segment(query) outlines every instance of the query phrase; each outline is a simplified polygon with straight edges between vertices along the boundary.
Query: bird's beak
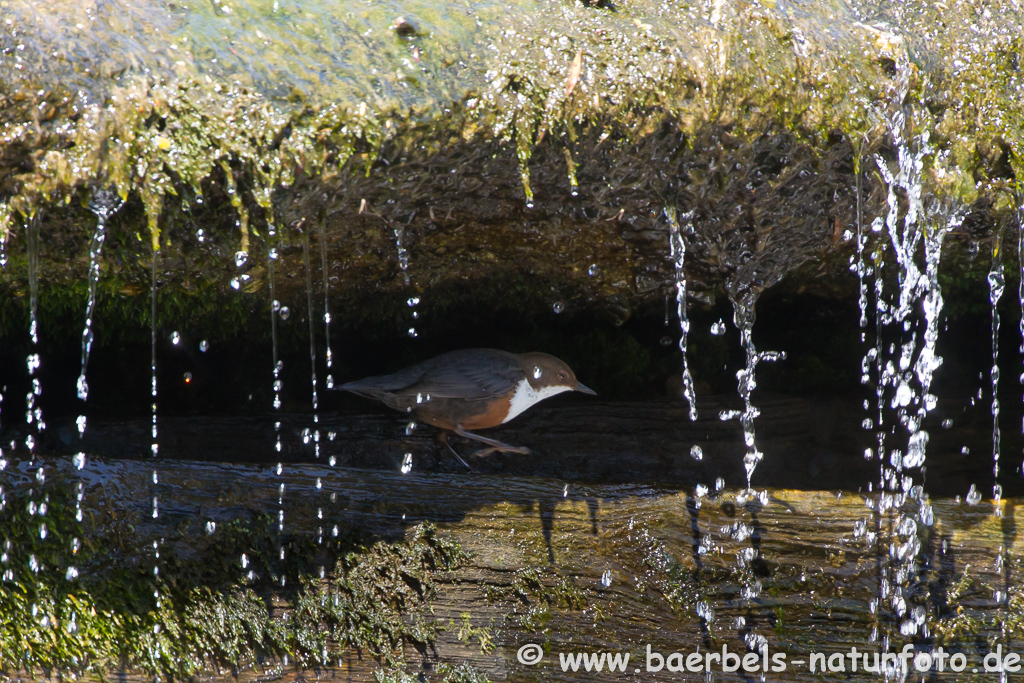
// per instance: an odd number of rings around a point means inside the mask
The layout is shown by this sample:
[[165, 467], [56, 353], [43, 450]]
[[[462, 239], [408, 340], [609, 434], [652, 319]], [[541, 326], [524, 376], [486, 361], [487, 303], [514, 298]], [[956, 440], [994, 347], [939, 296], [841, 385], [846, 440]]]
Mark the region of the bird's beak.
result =
[[573, 391], [575, 391], [591, 395], [596, 395], [596, 392], [579, 382], [573, 387]]

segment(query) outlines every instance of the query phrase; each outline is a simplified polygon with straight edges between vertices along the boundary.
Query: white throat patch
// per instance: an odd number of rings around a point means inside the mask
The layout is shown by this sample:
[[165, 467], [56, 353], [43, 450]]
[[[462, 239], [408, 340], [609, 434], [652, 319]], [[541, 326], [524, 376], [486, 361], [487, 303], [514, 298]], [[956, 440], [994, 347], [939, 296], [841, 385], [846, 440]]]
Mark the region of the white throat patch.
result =
[[503, 420], [503, 424], [508, 422], [536, 403], [549, 397], [571, 390], [569, 386], [550, 386], [536, 390], [532, 387], [527, 379], [521, 379], [511, 400], [507, 417]]

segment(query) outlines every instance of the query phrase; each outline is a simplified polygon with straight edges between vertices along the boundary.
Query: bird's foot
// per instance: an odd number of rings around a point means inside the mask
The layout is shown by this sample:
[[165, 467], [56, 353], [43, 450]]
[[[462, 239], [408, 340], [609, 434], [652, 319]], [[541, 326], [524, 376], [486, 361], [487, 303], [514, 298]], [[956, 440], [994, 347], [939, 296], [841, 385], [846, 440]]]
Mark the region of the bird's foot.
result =
[[465, 467], [472, 472], [472, 468], [466, 462], [455, 450], [448, 441], [448, 433], [443, 431], [438, 434], [438, 441], [443, 444], [450, 453]]
[[457, 426], [454, 431], [458, 435], [464, 438], [475, 440], [492, 447], [477, 453], [484, 453], [489, 454], [493, 452], [508, 452], [526, 455], [531, 453], [530, 449], [525, 447], [517, 447], [492, 439], [469, 432]]
[[507, 447], [491, 447], [474, 452], [474, 457], [484, 457], [496, 452], [504, 452], [515, 453], [525, 455], [531, 454], [532, 452], [528, 447], [515, 447], [509, 446]]

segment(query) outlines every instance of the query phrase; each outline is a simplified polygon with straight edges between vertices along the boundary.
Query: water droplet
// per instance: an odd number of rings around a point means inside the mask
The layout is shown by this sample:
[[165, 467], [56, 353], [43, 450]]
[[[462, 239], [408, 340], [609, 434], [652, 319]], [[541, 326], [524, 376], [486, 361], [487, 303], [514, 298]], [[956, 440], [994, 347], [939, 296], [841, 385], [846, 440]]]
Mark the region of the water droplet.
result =
[[703, 457], [703, 451], [699, 445], [693, 445], [690, 450], [690, 457], [697, 461], [701, 461]]
[[717, 322], [713, 323], [710, 329], [712, 335], [717, 336], [721, 336], [725, 334], [726, 330], [726, 325], [722, 319], [719, 319]]
[[599, 268], [596, 263], [590, 265], [588, 269], [588, 275], [592, 277], [596, 276], [599, 272]]
[[240, 283], [239, 279], [236, 277], [231, 279], [230, 284], [230, 285], [234, 290], [238, 290], [240, 287]]
[[268, 252], [268, 258], [272, 260], [276, 260], [278, 257], [278, 253], [276, 248], [271, 248]]
[[605, 570], [601, 577], [601, 583], [605, 588], [609, 587], [612, 583], [612, 575], [610, 570]]
[[183, 378], [184, 376], [184, 382], [187, 384], [191, 383], [192, 379], [192, 373], [190, 372], [185, 372]]
[[660, 344], [667, 347], [673, 345], [675, 341], [674, 339], [666, 335], [660, 339]]
[[204, 230], [200, 228], [196, 232], [196, 237], [199, 242], [203, 242], [205, 239], [205, 235]]
[[973, 506], [978, 504], [981, 500], [981, 494], [977, 490], [975, 484], [972, 484], [966, 497], [967, 504]]
[[407, 333], [409, 337], [414, 338], [418, 337], [418, 333], [417, 333], [416, 329], [412, 327], [408, 329], [408, 333]]
[[179, 344], [181, 340], [180, 334], [175, 330], [170, 336], [171, 343], [175, 345]]
[[723, 478], [720, 477], [715, 480], [715, 488], [716, 492], [721, 492], [725, 486], [725, 482]]
[[76, 579], [79, 575], [78, 569], [73, 566], [69, 566], [66, 571], [65, 578], [68, 582], [69, 581]]
[[206, 522], [206, 531], [208, 535], [212, 535], [216, 530], [216, 523], [212, 520]]
[[555, 301], [552, 305], [552, 309], [555, 314], [559, 314], [563, 312], [565, 308], [564, 302], [560, 301]]
[[199, 350], [204, 353], [208, 351], [209, 347], [209, 344], [207, 340], [202, 340], [199, 345]]
[[407, 300], [407, 304], [409, 307], [413, 307], [417, 306], [420, 302], [420, 298], [418, 297], [412, 297]]
[[281, 320], [287, 320], [290, 316], [290, 309], [286, 306], [282, 306], [279, 313]]
[[401, 471], [403, 474], [407, 474], [411, 471], [412, 467], [412, 454], [407, 452], [404, 456], [403, 462], [401, 467]]
[[234, 259], [236, 267], [241, 268], [246, 264], [248, 256], [247, 252], [243, 251], [239, 251], [235, 253]]
[[79, 470], [83, 469], [85, 465], [86, 461], [86, 457], [84, 453], [80, 452], [73, 456], [72, 461], [75, 467]]

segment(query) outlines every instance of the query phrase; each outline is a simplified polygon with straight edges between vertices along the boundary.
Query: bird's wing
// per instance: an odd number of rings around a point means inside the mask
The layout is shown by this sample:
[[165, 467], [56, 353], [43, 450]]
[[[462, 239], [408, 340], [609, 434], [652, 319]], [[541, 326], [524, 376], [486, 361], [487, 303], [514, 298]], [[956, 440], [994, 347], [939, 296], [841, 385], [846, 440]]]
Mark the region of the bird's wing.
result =
[[403, 389], [401, 393], [429, 393], [432, 398], [450, 398], [467, 400], [492, 398], [497, 395], [507, 395], [524, 376], [522, 366], [512, 354], [503, 351], [483, 350], [467, 350], [453, 352], [439, 357], [433, 362], [424, 363], [429, 366], [419, 380]]
[[339, 389], [377, 400], [384, 400], [385, 396], [415, 396], [428, 393], [432, 398], [483, 399], [508, 393], [524, 376], [523, 368], [514, 355], [503, 351], [483, 349], [474, 349], [451, 352], [406, 368], [388, 375], [370, 377], [340, 385]]

